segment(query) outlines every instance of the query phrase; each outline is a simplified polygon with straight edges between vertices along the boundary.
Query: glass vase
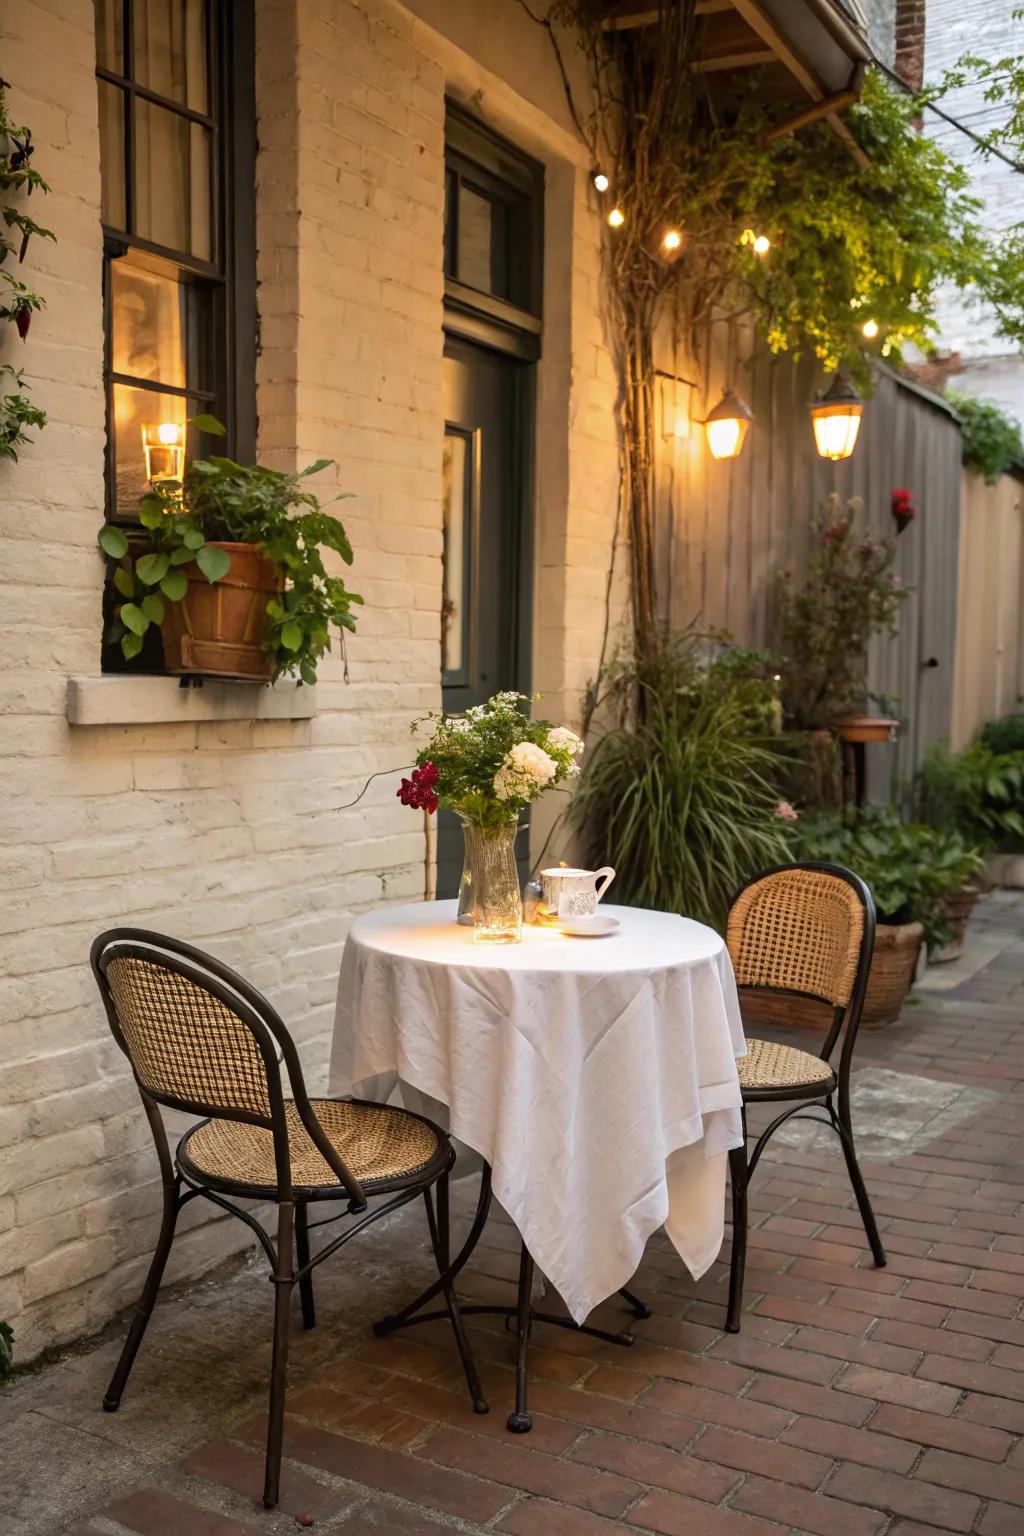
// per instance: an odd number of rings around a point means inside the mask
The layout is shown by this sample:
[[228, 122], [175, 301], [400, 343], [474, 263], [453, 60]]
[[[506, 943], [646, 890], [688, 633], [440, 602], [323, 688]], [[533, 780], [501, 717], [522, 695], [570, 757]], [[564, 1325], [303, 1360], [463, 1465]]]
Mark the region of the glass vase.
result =
[[464, 837], [464, 864], [459, 894], [458, 923], [473, 924], [475, 941], [485, 943], [520, 943], [523, 913], [515, 846], [518, 827], [515, 821], [487, 828], [460, 816]]

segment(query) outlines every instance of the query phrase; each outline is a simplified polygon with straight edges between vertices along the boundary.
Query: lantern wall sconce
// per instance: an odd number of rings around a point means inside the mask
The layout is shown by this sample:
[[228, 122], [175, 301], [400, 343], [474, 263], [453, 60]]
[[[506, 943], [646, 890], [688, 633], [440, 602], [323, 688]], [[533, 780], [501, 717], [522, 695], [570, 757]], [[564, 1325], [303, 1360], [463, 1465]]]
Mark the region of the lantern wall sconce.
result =
[[673, 443], [687, 441], [691, 435], [691, 400], [694, 381], [661, 369], [655, 369], [655, 375], [659, 381], [661, 435], [664, 441]]
[[153, 485], [167, 481], [181, 481], [183, 477], [185, 449], [186, 425], [182, 422], [156, 422], [142, 425], [142, 440], [145, 459], [147, 480]]
[[754, 417], [748, 405], [730, 389], [727, 389], [718, 405], [710, 413], [704, 423], [708, 446], [712, 456], [717, 460], [737, 458], [741, 452], [748, 428]]
[[863, 409], [863, 400], [845, 371], [839, 369], [825, 394], [810, 406], [810, 412], [817, 450], [820, 457], [835, 461], [846, 459], [852, 455], [857, 441]]

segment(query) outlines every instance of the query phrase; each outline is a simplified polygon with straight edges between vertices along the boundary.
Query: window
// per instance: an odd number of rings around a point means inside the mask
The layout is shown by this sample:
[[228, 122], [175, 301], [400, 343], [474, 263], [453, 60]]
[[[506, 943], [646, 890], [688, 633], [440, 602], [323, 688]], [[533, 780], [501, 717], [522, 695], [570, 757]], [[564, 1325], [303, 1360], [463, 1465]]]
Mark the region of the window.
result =
[[226, 452], [251, 458], [255, 445], [255, 235], [254, 230], [255, 130], [252, 4], [228, 0], [95, 0], [104, 240], [107, 419], [107, 513], [131, 522], [149, 479], [180, 472], [179, 440], [189, 455], [215, 448], [184, 424], [201, 411], [219, 416], [229, 431]]
[[485, 325], [479, 322], [477, 339], [492, 342], [507, 351], [496, 330], [537, 339], [517, 346], [523, 356], [538, 356], [541, 308], [543, 168], [450, 104], [446, 121], [445, 240], [444, 250], [445, 298], [449, 319], [458, 314], [491, 323], [492, 336], [484, 336]]

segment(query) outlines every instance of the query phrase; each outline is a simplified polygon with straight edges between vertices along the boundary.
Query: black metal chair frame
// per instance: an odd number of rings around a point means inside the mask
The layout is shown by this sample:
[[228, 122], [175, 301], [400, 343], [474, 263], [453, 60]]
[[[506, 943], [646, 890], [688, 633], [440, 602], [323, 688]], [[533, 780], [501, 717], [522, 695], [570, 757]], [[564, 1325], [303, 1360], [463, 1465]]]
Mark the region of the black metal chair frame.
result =
[[[626, 1332], [615, 1332], [577, 1323], [569, 1317], [536, 1311], [531, 1300], [536, 1265], [524, 1242], [521, 1247], [516, 1301], [514, 1305], [482, 1304], [460, 1304], [461, 1316], [499, 1316], [514, 1324], [516, 1343], [515, 1373], [516, 1391], [515, 1408], [508, 1418], [507, 1427], [512, 1433], [528, 1433], [533, 1426], [528, 1408], [528, 1364], [530, 1339], [534, 1322], [541, 1322], [591, 1336], [612, 1344], [629, 1347], [635, 1342], [633, 1335]], [[400, 1329], [441, 1319], [447, 1314], [441, 1310], [422, 1311], [424, 1307], [441, 1293], [444, 1281], [452, 1283], [472, 1255], [485, 1228], [492, 1201], [492, 1178], [490, 1165], [483, 1162], [477, 1206], [470, 1229], [462, 1248], [446, 1273], [398, 1313], [381, 1319], [373, 1325], [377, 1336], [386, 1336]], [[653, 1315], [645, 1303], [624, 1289], [620, 1293], [637, 1319]]]
[[[428, 1294], [444, 1296], [445, 1309], [437, 1314], [451, 1323], [475, 1412], [488, 1411], [452, 1284], [461, 1264], [450, 1265], [449, 1174], [456, 1157], [445, 1133], [424, 1117], [412, 1115], [437, 1133], [439, 1154], [415, 1174], [388, 1179], [385, 1191], [365, 1189], [344, 1162], [323, 1129], [310, 1102], [295, 1045], [281, 1018], [266, 1000], [238, 973], [195, 947], [148, 930], [118, 927], [99, 935], [89, 957], [115, 1040], [130, 1062], [157, 1150], [163, 1189], [163, 1216], [155, 1252], [119, 1359], [103, 1401], [105, 1411], [116, 1412], [158, 1295], [181, 1209], [199, 1196], [241, 1220], [255, 1235], [268, 1260], [275, 1296], [268, 1432], [263, 1503], [269, 1509], [278, 1502], [284, 1421], [290, 1304], [293, 1287], [299, 1288], [303, 1328], [313, 1328], [316, 1320], [312, 1274], [320, 1264], [372, 1224], [423, 1195], [432, 1247], [440, 1274]], [[109, 962], [117, 957], [139, 958], [180, 976], [218, 1000], [247, 1027], [259, 1051], [266, 1076], [269, 1116], [177, 1097], [142, 1082], [122, 1030], [106, 973]], [[197, 1126], [186, 1132], [172, 1157], [159, 1105], [189, 1113], [261, 1126], [273, 1134], [276, 1185], [268, 1188], [201, 1174], [188, 1157], [187, 1143]], [[307, 1134], [337, 1179], [339, 1187], [293, 1185], [281, 1067], [284, 1063], [294, 1106]], [[226, 1196], [231, 1195], [277, 1203], [276, 1243], [258, 1219]], [[310, 1250], [310, 1231], [350, 1216], [363, 1217], [313, 1255]], [[308, 1204], [347, 1198], [347, 1210], [321, 1221], [309, 1222]], [[377, 1193], [394, 1195], [371, 1210], [368, 1203]]]
[[[885, 1267], [886, 1256], [856, 1154], [850, 1107], [850, 1072], [853, 1051], [859, 1028], [874, 946], [876, 921], [875, 904], [868, 886], [860, 877], [842, 866], [812, 861], [775, 867], [758, 874], [737, 892], [732, 905], [751, 887], [771, 877], [801, 870], [827, 874], [845, 882], [857, 894], [864, 916], [855, 980], [848, 1004], [833, 1007], [833, 1019], [818, 1055], [829, 1065], [839, 1037], [843, 1038], [838, 1070], [821, 1084], [743, 1090], [742, 1124], [745, 1144], [729, 1152], [733, 1232], [726, 1330], [740, 1332], [743, 1288], [748, 1236], [747, 1197], [748, 1184], [771, 1137], [788, 1120], [802, 1116], [823, 1122], [837, 1133], [866, 1234], [876, 1267]], [[748, 1160], [746, 1104], [800, 1100], [777, 1116], [760, 1135]], [[771, 990], [777, 995], [825, 1001], [816, 994], [789, 989], [743, 988], [739, 990]]]

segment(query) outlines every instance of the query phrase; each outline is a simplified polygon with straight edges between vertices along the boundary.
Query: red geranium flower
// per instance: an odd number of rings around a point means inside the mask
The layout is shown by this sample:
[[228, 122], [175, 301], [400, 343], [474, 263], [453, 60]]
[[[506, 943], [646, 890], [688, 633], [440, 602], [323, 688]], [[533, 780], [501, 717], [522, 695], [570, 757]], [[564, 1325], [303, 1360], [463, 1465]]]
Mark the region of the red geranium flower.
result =
[[439, 802], [436, 790], [440, 775], [437, 766], [428, 761], [413, 770], [410, 778], [403, 778], [396, 794], [403, 804], [412, 808], [426, 810], [430, 815], [437, 811]]

